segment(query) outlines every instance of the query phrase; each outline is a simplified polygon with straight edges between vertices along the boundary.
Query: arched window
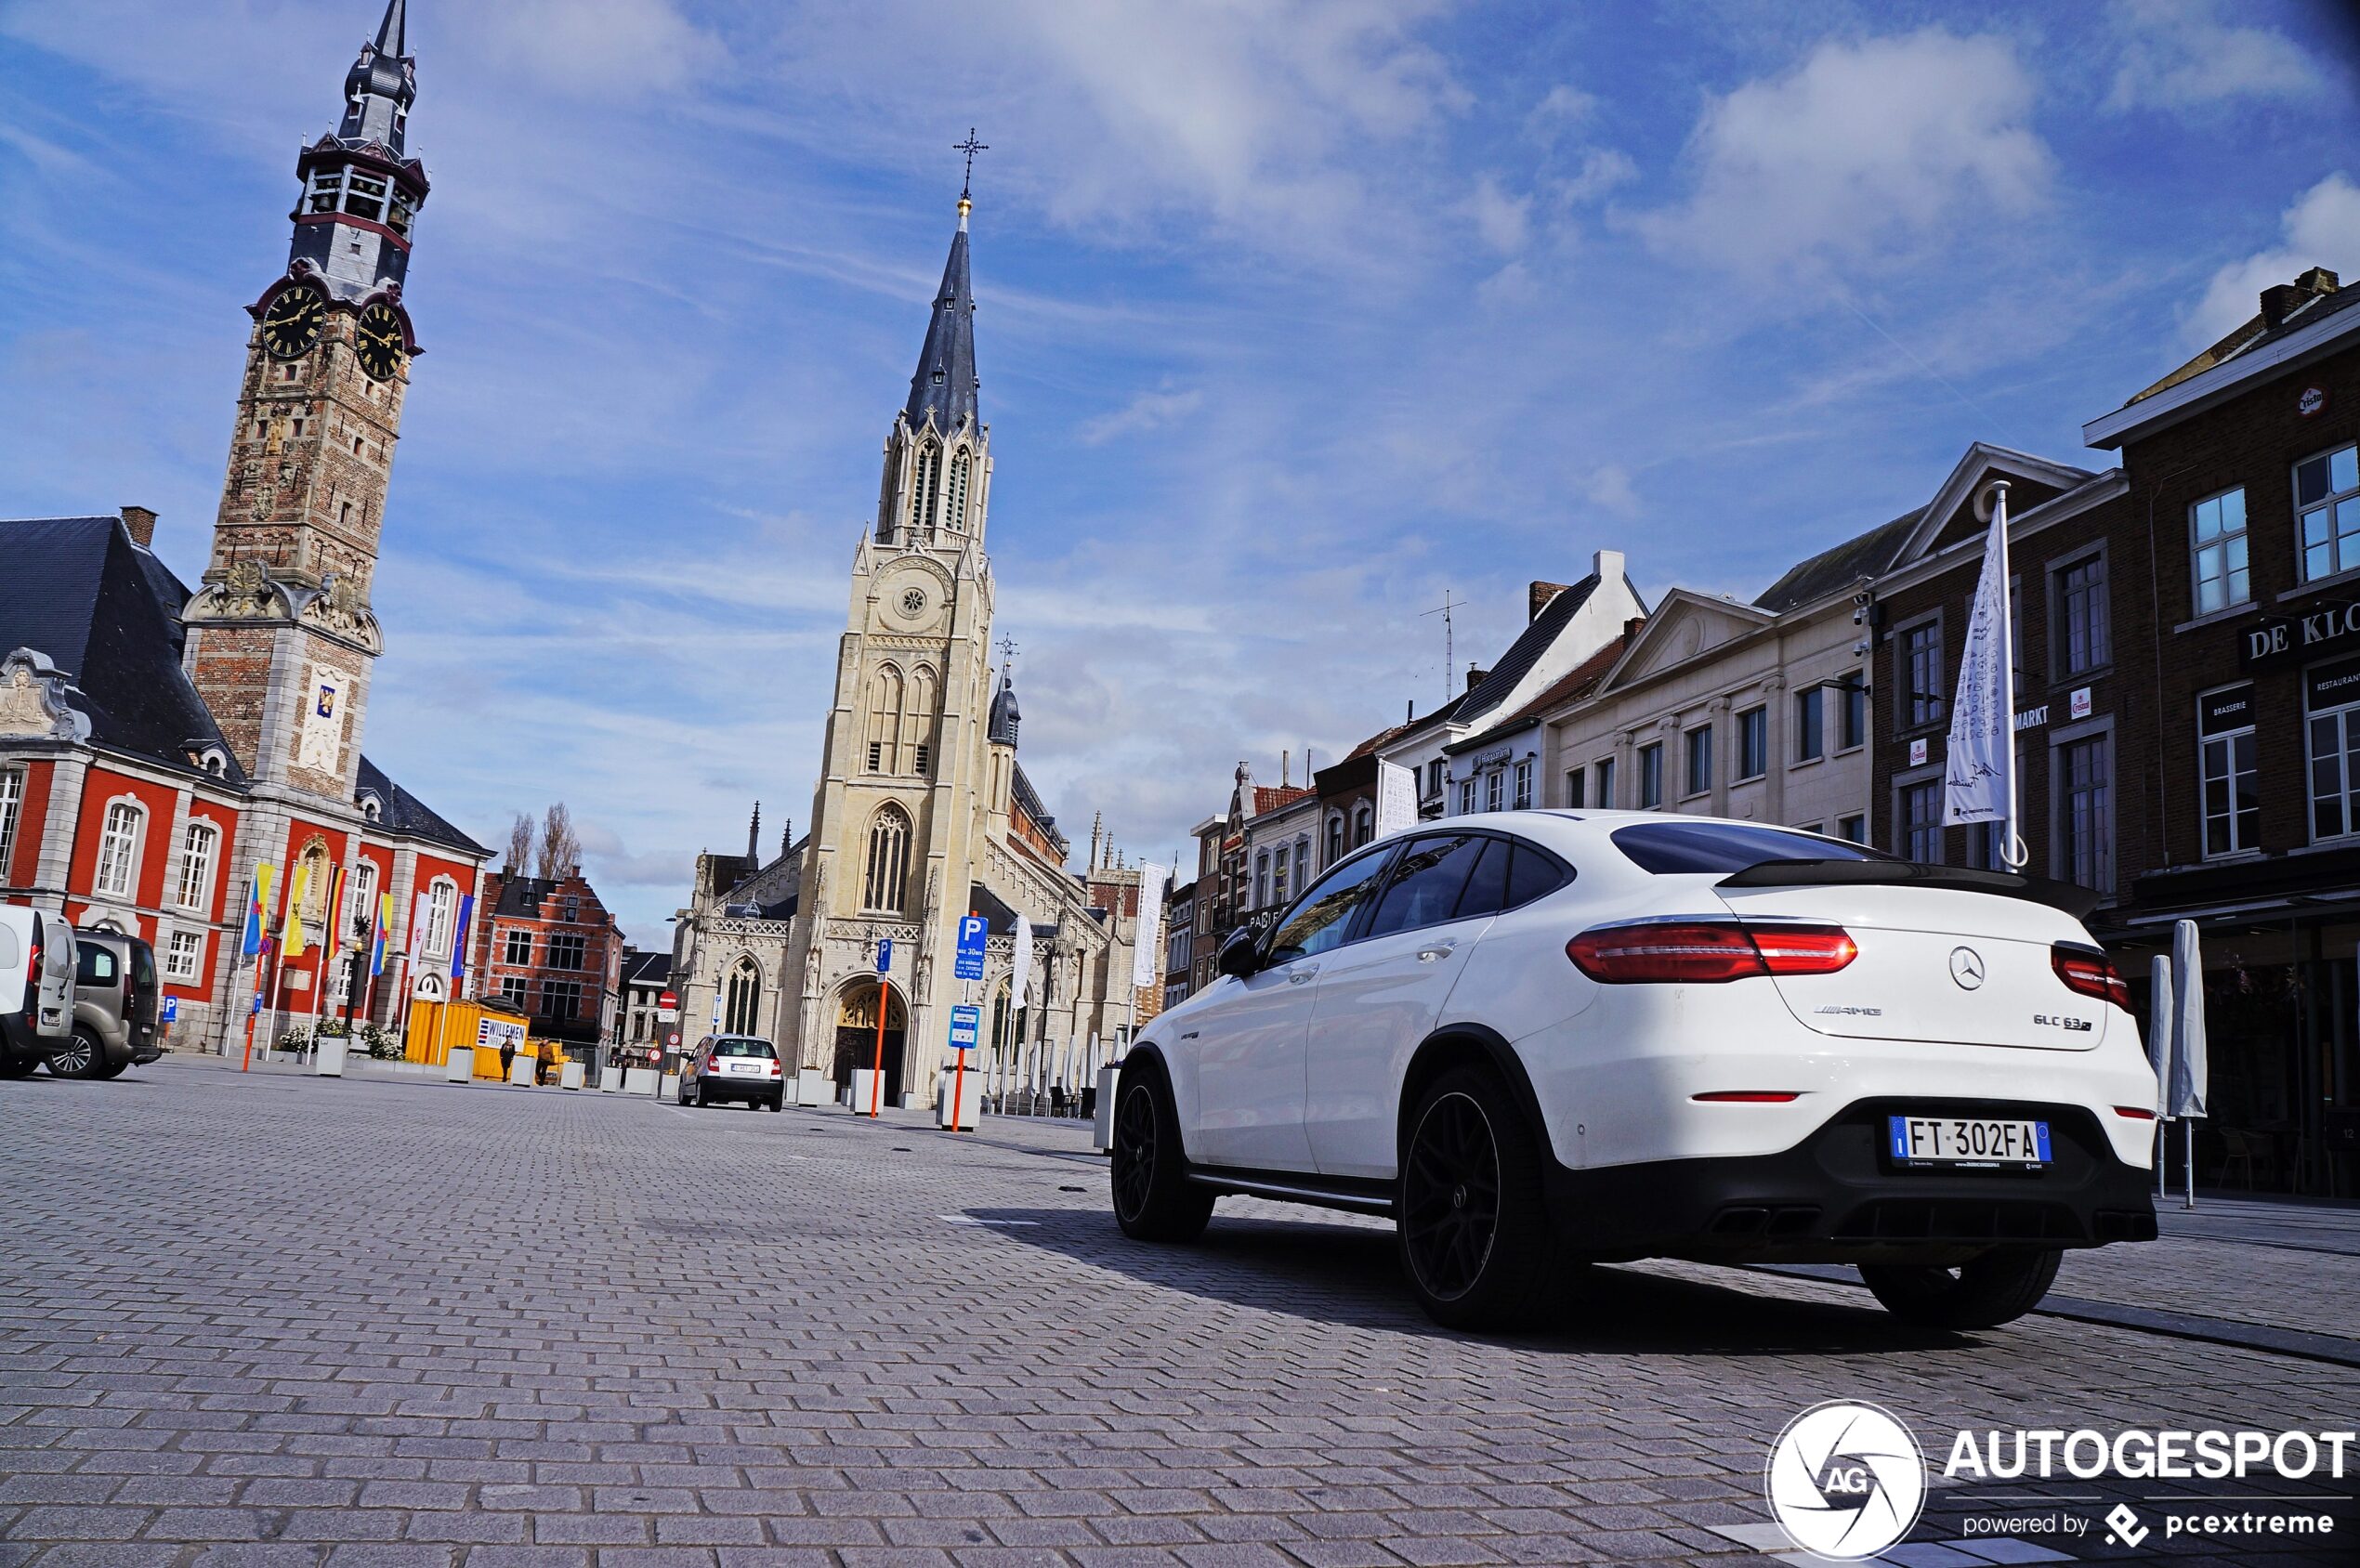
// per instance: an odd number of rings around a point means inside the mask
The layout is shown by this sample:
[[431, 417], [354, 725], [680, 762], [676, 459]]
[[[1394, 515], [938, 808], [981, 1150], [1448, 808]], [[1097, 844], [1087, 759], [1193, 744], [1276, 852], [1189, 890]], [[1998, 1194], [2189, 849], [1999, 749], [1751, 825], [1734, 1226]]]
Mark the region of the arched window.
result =
[[913, 529], [923, 529], [930, 525], [938, 497], [941, 473], [941, 452], [939, 448], [930, 443], [920, 449], [916, 455], [912, 472], [911, 524]]
[[869, 833], [862, 906], [868, 911], [899, 913], [906, 908], [911, 825], [909, 817], [897, 804], [887, 803], [877, 812]]
[[1355, 826], [1355, 847], [1367, 844], [1373, 836], [1373, 818], [1371, 807], [1364, 803], [1357, 809]]
[[1299, 893], [1308, 887], [1309, 880], [1310, 837], [1305, 834], [1299, 837], [1294, 847], [1294, 886]]
[[428, 890], [426, 928], [420, 947], [425, 955], [448, 959], [452, 947], [457, 892], [455, 883], [444, 877], [434, 882]]
[[218, 838], [218, 830], [208, 821], [191, 820], [186, 828], [177, 902], [181, 908], [202, 913], [208, 908], [213, 882], [213, 870]]
[[360, 856], [355, 861], [348, 884], [350, 896], [339, 935], [362, 941], [365, 955], [377, 914], [377, 868], [374, 861]]
[[1332, 865], [1342, 858], [1344, 849], [1344, 819], [1341, 813], [1330, 815], [1327, 825], [1327, 864]]
[[733, 1034], [751, 1035], [758, 1033], [762, 987], [762, 978], [760, 969], [750, 956], [741, 956], [727, 978], [724, 1003], [724, 1025], [726, 1031]]
[[115, 801], [106, 807], [95, 879], [96, 892], [108, 896], [131, 897], [136, 881], [145, 814], [138, 805], [126, 801]]
[[332, 875], [325, 842], [316, 840], [302, 852], [301, 864], [304, 873], [304, 886], [298, 912], [305, 923], [315, 928], [323, 928], [328, 917], [329, 884]]
[[904, 695], [904, 679], [897, 667], [889, 664], [881, 667], [872, 677], [866, 753], [867, 769], [872, 773], [898, 772], [898, 734]]
[[912, 671], [900, 713], [900, 756], [906, 763], [909, 771], [922, 777], [930, 777], [936, 707], [936, 677], [930, 668], [922, 664]]
[[955, 531], [964, 531], [967, 519], [966, 514], [970, 464], [970, 455], [963, 447], [952, 458], [945, 515], [947, 527]]

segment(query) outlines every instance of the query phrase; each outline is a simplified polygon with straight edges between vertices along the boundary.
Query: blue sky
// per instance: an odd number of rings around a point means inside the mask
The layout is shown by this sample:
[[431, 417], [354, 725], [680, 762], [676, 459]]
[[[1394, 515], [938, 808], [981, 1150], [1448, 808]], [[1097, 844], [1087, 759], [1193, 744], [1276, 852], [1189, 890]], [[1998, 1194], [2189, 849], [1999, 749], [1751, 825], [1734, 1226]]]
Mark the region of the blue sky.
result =
[[[408, 294], [421, 334], [375, 594], [386, 630], [367, 748], [388, 770], [490, 843], [511, 812], [567, 799], [583, 828], [589, 871], [636, 941], [662, 945], [698, 848], [737, 849], [759, 797], [767, 839], [807, 816], [852, 548], [873, 510], [881, 442], [906, 389], [953, 219], [960, 137], [981, 128], [974, 261], [1002, 627], [1019, 642], [1027, 766], [1077, 842], [1097, 809], [1134, 858], [1166, 858], [1246, 758], [1274, 781], [1282, 747], [1323, 763], [1446, 686], [1436, 604], [1455, 594], [1462, 665], [1514, 635], [1527, 578], [1577, 578], [1597, 547], [1625, 549], [1636, 582], [1751, 595], [1792, 561], [1921, 503], [1973, 438], [2091, 464], [2077, 429], [2252, 310], [2254, 290], [2314, 262], [2360, 275], [2360, 118], [2352, 24], [2324, 4], [1449, 6], [1423, 1], [759, 5], [753, 0], [412, 0], [421, 89], [411, 138], [434, 175]], [[203, 567], [252, 299], [282, 266], [296, 146], [326, 129], [377, 0], [0, 1], [0, 516], [157, 507], [160, 551], [187, 578]]]

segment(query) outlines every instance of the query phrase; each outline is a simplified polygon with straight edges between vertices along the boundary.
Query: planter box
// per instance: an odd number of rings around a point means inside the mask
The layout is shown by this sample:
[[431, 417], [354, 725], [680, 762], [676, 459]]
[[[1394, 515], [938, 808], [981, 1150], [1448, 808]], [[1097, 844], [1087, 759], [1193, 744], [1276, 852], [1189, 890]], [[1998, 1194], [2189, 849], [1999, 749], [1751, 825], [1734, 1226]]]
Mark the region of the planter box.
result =
[[795, 1093], [793, 1103], [802, 1107], [823, 1107], [828, 1104], [833, 1087], [830, 1079], [816, 1070], [808, 1070], [799, 1074], [795, 1080]]
[[313, 1065], [314, 1076], [345, 1077], [347, 1042], [342, 1039], [329, 1038], [319, 1040], [315, 1052]]
[[577, 1061], [567, 1061], [560, 1069], [560, 1087], [567, 1090], [580, 1091], [583, 1087], [585, 1079], [584, 1065]]
[[624, 1072], [622, 1092], [653, 1096], [660, 1092], [661, 1078], [654, 1068], [629, 1068]]
[[472, 1081], [474, 1075], [474, 1048], [470, 1046], [456, 1046], [450, 1049], [442, 1074], [447, 1081], [464, 1083]]
[[1115, 1090], [1120, 1075], [1119, 1066], [1108, 1065], [1098, 1071], [1093, 1127], [1093, 1148], [1102, 1153], [1111, 1149]]
[[[938, 1127], [958, 1130], [973, 1130], [980, 1119], [982, 1095], [982, 1075], [976, 1071], [944, 1074], [940, 1078], [937, 1110]], [[951, 1102], [955, 1088], [959, 1103], [954, 1111]]]
[[[857, 1114], [867, 1115], [872, 1107], [872, 1094], [878, 1092], [872, 1088], [879, 1075], [872, 1069], [856, 1068], [851, 1075], [851, 1085], [846, 1103], [848, 1108]], [[875, 1102], [880, 1109], [892, 1105], [890, 1099], [880, 1097]]]
[[535, 1083], [538, 1062], [532, 1058], [520, 1054], [511, 1062], [507, 1081], [511, 1086], [531, 1087]]

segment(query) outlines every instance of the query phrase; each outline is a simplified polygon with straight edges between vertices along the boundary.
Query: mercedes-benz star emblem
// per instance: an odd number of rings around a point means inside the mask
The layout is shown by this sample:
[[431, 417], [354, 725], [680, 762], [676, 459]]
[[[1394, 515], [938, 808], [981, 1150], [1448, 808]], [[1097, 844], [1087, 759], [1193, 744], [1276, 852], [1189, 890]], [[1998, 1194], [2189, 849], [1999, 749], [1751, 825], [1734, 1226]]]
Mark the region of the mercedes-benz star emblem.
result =
[[1986, 966], [1980, 956], [1971, 948], [1962, 946], [1954, 948], [1949, 957], [1949, 968], [1952, 978], [1962, 988], [1971, 990], [1980, 987], [1986, 977]]

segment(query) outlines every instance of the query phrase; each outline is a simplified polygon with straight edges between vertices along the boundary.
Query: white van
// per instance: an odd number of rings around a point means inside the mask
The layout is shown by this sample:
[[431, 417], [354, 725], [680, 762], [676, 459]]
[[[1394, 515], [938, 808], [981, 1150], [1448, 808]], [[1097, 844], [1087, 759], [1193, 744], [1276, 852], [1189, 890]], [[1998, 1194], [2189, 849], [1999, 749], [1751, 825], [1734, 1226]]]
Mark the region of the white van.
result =
[[76, 947], [72, 929], [63, 917], [21, 906], [0, 905], [0, 1078], [24, 1077], [48, 1056], [58, 1041], [69, 1036], [72, 1027]]

